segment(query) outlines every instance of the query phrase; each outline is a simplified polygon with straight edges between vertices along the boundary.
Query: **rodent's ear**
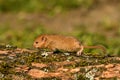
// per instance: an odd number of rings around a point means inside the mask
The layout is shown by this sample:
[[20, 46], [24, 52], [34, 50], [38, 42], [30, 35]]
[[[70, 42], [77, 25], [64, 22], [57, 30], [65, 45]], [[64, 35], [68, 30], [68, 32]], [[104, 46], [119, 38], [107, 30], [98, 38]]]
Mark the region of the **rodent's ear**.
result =
[[46, 41], [48, 39], [44, 36], [42, 36], [41, 40], [44, 41]]

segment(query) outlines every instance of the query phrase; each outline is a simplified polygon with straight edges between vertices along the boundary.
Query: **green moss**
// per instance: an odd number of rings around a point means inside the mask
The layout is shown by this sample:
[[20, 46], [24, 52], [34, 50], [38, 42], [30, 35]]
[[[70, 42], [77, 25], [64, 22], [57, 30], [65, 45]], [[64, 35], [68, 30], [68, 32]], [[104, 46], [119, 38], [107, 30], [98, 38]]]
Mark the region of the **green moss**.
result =
[[14, 72], [12, 68], [14, 66], [9, 63], [3, 62], [1, 63], [0, 64], [0, 72], [5, 75], [11, 74], [15, 73]]
[[5, 49], [7, 47], [4, 45], [0, 44], [0, 49]]
[[[57, 78], [57, 77], [52, 77], [52, 78], [41, 78], [40, 80], [61, 80], [60, 78]], [[39, 79], [38, 79], [39, 80]]]
[[78, 72], [79, 73], [75, 73], [74, 75], [74, 79], [77, 80], [87, 80], [84, 75], [83, 75]]

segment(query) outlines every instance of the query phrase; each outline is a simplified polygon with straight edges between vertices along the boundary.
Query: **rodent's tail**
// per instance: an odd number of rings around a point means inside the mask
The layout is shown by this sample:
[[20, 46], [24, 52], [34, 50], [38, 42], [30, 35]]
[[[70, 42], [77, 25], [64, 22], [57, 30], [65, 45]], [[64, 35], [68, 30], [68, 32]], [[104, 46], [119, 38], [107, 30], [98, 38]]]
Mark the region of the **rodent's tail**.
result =
[[84, 48], [92, 48], [101, 49], [105, 54], [106, 52], [106, 48], [105, 47], [101, 45], [96, 45], [98, 46], [84, 46]]

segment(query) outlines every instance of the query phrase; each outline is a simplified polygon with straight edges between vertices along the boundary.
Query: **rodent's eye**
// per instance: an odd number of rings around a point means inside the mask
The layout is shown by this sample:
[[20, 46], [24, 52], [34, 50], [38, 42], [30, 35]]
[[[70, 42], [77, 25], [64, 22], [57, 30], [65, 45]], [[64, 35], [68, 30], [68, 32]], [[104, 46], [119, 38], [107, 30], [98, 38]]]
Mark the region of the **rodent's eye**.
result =
[[38, 44], [38, 42], [34, 42], [37, 44]]

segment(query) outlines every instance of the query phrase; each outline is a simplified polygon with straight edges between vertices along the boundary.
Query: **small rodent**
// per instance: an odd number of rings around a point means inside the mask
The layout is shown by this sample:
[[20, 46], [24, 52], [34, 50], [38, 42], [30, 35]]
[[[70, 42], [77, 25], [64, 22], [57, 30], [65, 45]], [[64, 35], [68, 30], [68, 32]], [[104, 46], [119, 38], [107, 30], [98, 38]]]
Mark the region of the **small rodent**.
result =
[[34, 47], [37, 48], [41, 48], [39, 49], [44, 48], [45, 48], [49, 49], [53, 52], [57, 50], [59, 50], [69, 52], [77, 52], [77, 54], [79, 57], [82, 53], [85, 47], [86, 48], [96, 48], [101, 49], [105, 52], [106, 51], [104, 46], [96, 45], [98, 46], [85, 46], [80, 43], [80, 41], [73, 37], [69, 36], [57, 35], [43, 34], [39, 36], [35, 39], [35, 40], [33, 44]]

